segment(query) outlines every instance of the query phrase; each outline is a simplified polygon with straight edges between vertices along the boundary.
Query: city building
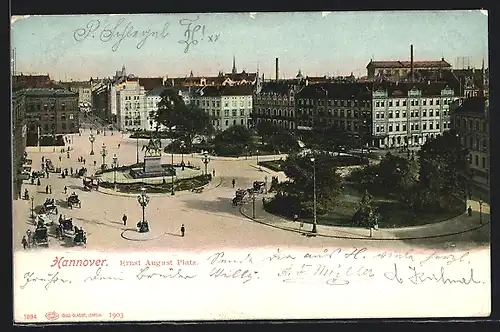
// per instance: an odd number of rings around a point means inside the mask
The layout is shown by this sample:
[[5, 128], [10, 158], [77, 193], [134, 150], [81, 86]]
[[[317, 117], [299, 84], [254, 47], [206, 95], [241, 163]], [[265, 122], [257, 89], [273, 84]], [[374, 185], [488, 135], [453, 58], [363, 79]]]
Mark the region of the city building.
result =
[[295, 96], [296, 92], [299, 88], [299, 81], [296, 82], [276, 81], [267, 82], [263, 83], [259, 92], [254, 94], [253, 99], [253, 117], [256, 124], [265, 121], [270, 122], [284, 128], [292, 130], [296, 130], [295, 107]]
[[153, 131], [157, 129], [158, 126], [158, 130], [163, 130], [168, 129], [161, 125], [157, 124], [154, 118], [155, 114], [158, 109], [158, 104], [161, 100], [163, 95], [168, 93], [169, 88], [164, 86], [160, 86], [146, 92], [146, 99], [145, 104], [146, 112], [148, 115], [148, 126], [147, 130]]
[[76, 93], [64, 89], [42, 88], [37, 88], [33, 89], [24, 89], [20, 91], [24, 97], [24, 103], [26, 110], [27, 144], [32, 146], [38, 144], [38, 140], [40, 136], [59, 135], [73, 133], [78, 133], [80, 128], [79, 119], [78, 96]]
[[162, 77], [139, 77], [138, 79], [139, 85], [143, 87], [146, 92], [155, 89], [153, 88], [161, 87], [165, 85], [165, 79]]
[[16, 90], [28, 88], [44, 88], [61, 87], [52, 80], [48, 74], [26, 75], [21, 73], [18, 75], [12, 75], [12, 90]]
[[296, 94], [295, 99], [295, 114], [296, 128], [298, 132], [311, 130], [316, 126], [333, 126], [341, 128], [346, 131], [351, 133], [364, 140], [363, 145], [368, 144], [367, 139], [371, 132], [372, 116], [371, 83], [327, 83], [325, 84], [308, 84], [300, 89]]
[[485, 97], [479, 96], [456, 101], [450, 108], [451, 118], [451, 126], [457, 133], [461, 143], [465, 147], [470, 151], [469, 162], [470, 160], [470, 166], [473, 171], [473, 181], [489, 186], [490, 163], [489, 126], [489, 100]]
[[101, 80], [94, 80], [92, 83], [92, 109], [95, 115], [108, 122], [109, 123], [113, 123], [117, 120], [112, 116], [110, 108], [111, 82], [110, 80], [103, 79]]
[[130, 74], [125, 80], [111, 87], [111, 99], [115, 101], [117, 124], [118, 128], [123, 131], [148, 130], [149, 128], [149, 116], [145, 107], [146, 95], [144, 87], [140, 86], [137, 78]]
[[13, 198], [17, 199], [21, 197], [21, 188], [23, 179], [20, 174], [23, 172], [24, 156], [26, 144], [26, 135], [27, 133], [25, 119], [25, 97], [22, 91], [16, 91], [12, 93], [12, 133], [11, 131], [12, 138], [12, 160]]
[[85, 109], [91, 109], [93, 105], [92, 104], [92, 85], [91, 81], [72, 81], [70, 82], [59, 82], [59, 84], [67, 89], [72, 92], [76, 93], [78, 96], [78, 103], [80, 108]]
[[193, 97], [193, 104], [205, 111], [212, 117], [212, 123], [215, 129], [219, 131], [225, 130], [231, 126], [235, 125], [252, 126], [252, 122], [251, 115], [253, 102], [252, 98], [254, 91], [254, 87], [249, 84], [244, 85], [226, 86], [205, 86], [196, 91]]
[[420, 146], [425, 143], [427, 139], [436, 137], [444, 131], [450, 129], [450, 122], [449, 105], [459, 98], [458, 87], [451, 87], [446, 83], [428, 83], [388, 83], [374, 84], [372, 96], [373, 113], [372, 134], [373, 140], [372, 144], [376, 147], [387, 148]]

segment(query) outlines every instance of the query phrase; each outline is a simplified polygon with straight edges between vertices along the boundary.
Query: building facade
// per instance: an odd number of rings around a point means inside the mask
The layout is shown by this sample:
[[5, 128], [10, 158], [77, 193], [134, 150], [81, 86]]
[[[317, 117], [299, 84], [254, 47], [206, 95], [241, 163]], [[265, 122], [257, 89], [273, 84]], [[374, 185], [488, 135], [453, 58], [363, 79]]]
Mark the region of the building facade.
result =
[[328, 83], [324, 84], [314, 84], [305, 86], [295, 96], [296, 129], [300, 131], [304, 130], [308, 131], [317, 126], [330, 126], [337, 127], [356, 136], [365, 140], [367, 136], [371, 133], [372, 115], [371, 101], [371, 84], [361, 83]]
[[416, 147], [422, 145], [429, 139], [434, 137], [451, 128], [449, 105], [459, 98], [457, 92], [445, 83], [422, 84], [400, 83], [401, 84], [375, 85], [372, 96], [373, 112], [373, 122], [372, 126], [373, 146], [383, 148]]
[[127, 80], [112, 87], [111, 90], [111, 97], [115, 99], [117, 115], [117, 127], [122, 131], [149, 130], [149, 114], [148, 114], [145, 106], [146, 98], [144, 87], [140, 86], [138, 80], [130, 77]]
[[35, 146], [39, 136], [57, 135], [73, 133], [78, 133], [80, 126], [79, 119], [78, 96], [76, 93], [63, 89], [25, 89], [21, 91], [24, 95], [26, 111], [27, 139]]
[[92, 108], [92, 85], [90, 81], [87, 82], [83, 81], [74, 81], [70, 82], [63, 82], [59, 84], [66, 88], [70, 91], [76, 93], [78, 96], [78, 103], [80, 108]]
[[471, 168], [473, 171], [474, 181], [489, 185], [490, 163], [489, 126], [489, 100], [485, 97], [480, 96], [456, 101], [451, 107], [451, 121], [452, 127], [458, 134], [461, 144], [470, 151], [469, 159]]
[[26, 145], [26, 137], [27, 133], [25, 119], [25, 96], [22, 91], [18, 91], [12, 93], [12, 169], [13, 189], [12, 194], [14, 199], [17, 199], [21, 197], [21, 188], [23, 179], [20, 176], [23, 170], [24, 156]]
[[157, 126], [159, 130], [166, 130], [167, 128], [161, 124], [157, 124], [154, 118], [155, 114], [158, 109], [158, 103], [162, 100], [162, 96], [169, 88], [162, 86], [153, 89], [147, 92], [145, 98], [145, 104], [146, 112], [148, 115], [148, 129], [146, 130], [153, 131], [157, 129]]
[[446, 71], [452, 70], [452, 66], [443, 58], [439, 61], [375, 61], [371, 60], [366, 67], [368, 78], [375, 78], [380, 76], [393, 77], [405, 77], [411, 74], [412, 68], [415, 72], [423, 70], [437, 71], [441, 70]]
[[245, 85], [227, 86], [205, 86], [194, 93], [193, 100], [193, 104], [203, 110], [211, 116], [214, 128], [218, 131], [222, 131], [234, 125], [240, 125], [248, 127], [252, 127], [252, 121], [251, 116], [253, 105], [253, 86], [249, 84]]
[[253, 118], [256, 123], [255, 124], [266, 121], [287, 129], [294, 130], [296, 129], [295, 107], [295, 95], [298, 88], [298, 84], [289, 84], [286, 82], [281, 82], [273, 81], [269, 82], [263, 83], [260, 91], [254, 94], [253, 99]]

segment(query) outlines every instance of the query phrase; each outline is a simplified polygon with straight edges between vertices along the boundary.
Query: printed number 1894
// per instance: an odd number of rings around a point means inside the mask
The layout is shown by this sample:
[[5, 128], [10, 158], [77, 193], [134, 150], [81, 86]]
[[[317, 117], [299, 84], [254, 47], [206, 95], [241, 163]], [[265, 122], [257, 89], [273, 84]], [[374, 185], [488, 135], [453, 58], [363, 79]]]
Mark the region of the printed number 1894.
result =
[[38, 319], [37, 318], [35, 314], [34, 314], [24, 314], [24, 318], [28, 320]]
[[123, 313], [109, 313], [110, 318], [115, 319], [120, 318], [124, 318], [124, 317]]

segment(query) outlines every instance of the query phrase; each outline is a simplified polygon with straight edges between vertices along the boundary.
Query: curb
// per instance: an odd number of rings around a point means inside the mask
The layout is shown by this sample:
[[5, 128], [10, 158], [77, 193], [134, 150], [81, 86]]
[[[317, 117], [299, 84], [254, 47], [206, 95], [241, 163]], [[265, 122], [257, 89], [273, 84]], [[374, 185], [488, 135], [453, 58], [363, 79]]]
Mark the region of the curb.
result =
[[262, 166], [250, 165], [252, 167], [260, 171], [264, 172], [268, 174], [271, 174], [271, 172], [266, 168]]
[[[411, 240], [428, 239], [439, 238], [458, 235], [474, 231], [487, 225], [491, 224], [491, 219], [487, 222], [478, 225], [461, 231], [445, 234], [427, 236], [415, 237], [384, 238], [379, 238], [366, 236], [366, 237], [358, 236], [360, 237], [340, 236], [317, 233], [312, 233], [311, 231], [299, 230], [294, 229], [284, 226], [273, 225], [273, 224], [253, 218], [244, 212], [243, 206], [240, 206], [239, 210], [242, 215], [246, 218], [255, 222], [271, 227], [283, 230], [297, 233], [302, 234], [310, 234], [316, 236], [341, 239], [359, 240], [382, 241], [396, 241]], [[335, 226], [325, 226], [328, 227], [332, 227], [333, 230]], [[354, 227], [352, 229], [360, 229]]]
[[[116, 192], [109, 190], [112, 192], [107, 192], [108, 188], [106, 191], [102, 191], [102, 187], [96, 192], [101, 193], [107, 195], [113, 196], [130, 197], [137, 197], [135, 196], [139, 194], [138, 193], [134, 194], [130, 194], [118, 192]], [[152, 194], [148, 194], [148, 196], [153, 197], [165, 197], [163, 196], [171, 197], [170, 193], [150, 193]], [[209, 191], [219, 187], [223, 183], [224, 179], [220, 177], [220, 182], [214, 186], [208, 189], [204, 190], [205, 191]], [[183, 190], [181, 196], [192, 194], [196, 194], [191, 192], [187, 192], [187, 190]], [[211, 184], [209, 183], [203, 186], [205, 188]], [[177, 193], [174, 197], [179, 196]]]
[[165, 234], [166, 236], [166, 232], [164, 232], [154, 237], [145, 239], [135, 239], [129, 238], [124, 236], [124, 233], [128, 231], [131, 231], [131, 229], [126, 229], [128, 230], [124, 230], [121, 234], [121, 237], [124, 239], [129, 241], [142, 242], [154, 240], [164, 236]]

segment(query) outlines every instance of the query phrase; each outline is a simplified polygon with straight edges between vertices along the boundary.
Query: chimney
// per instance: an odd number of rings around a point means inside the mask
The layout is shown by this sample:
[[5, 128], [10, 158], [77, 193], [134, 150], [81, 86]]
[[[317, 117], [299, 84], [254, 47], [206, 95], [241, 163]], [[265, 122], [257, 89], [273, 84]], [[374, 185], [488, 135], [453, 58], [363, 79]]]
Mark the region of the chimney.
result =
[[413, 49], [413, 45], [411, 45], [410, 48], [410, 72], [411, 82], [415, 81], [414, 80], [414, 62]]
[[277, 57], [275, 60], [275, 78], [277, 82], [279, 79], [279, 60]]

